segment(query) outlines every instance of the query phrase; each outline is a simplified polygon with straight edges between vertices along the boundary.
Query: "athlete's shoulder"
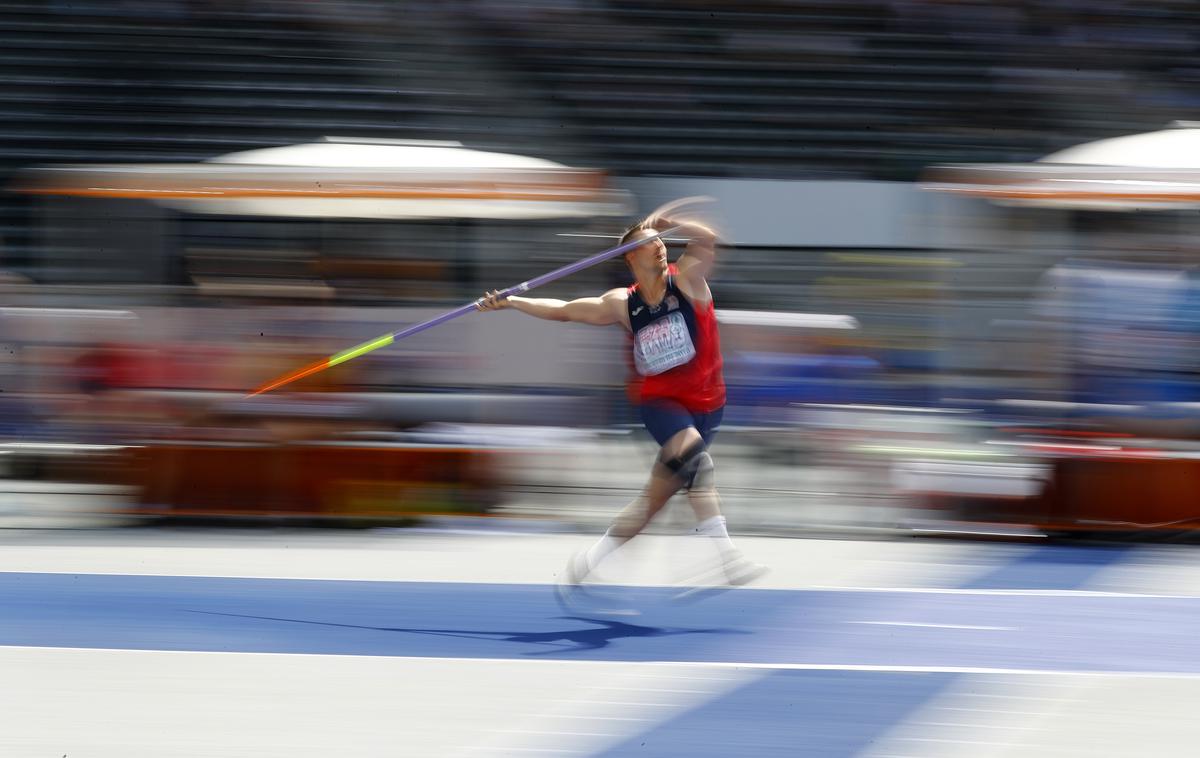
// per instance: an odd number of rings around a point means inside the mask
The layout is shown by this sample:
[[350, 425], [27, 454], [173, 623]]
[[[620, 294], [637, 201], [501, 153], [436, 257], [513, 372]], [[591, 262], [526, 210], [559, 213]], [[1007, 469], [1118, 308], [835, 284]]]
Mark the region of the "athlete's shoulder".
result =
[[630, 329], [630, 320], [628, 312], [630, 294], [628, 288], [617, 287], [603, 293], [600, 298], [616, 321], [626, 329]]
[[698, 288], [693, 284], [675, 277], [674, 287], [690, 305], [694, 311], [701, 312], [708, 310], [713, 306], [712, 296], [706, 282], [702, 282], [702, 286]]
[[602, 294], [600, 298], [617, 320], [628, 328], [628, 312], [630, 296], [628, 289], [617, 287], [609, 290]]

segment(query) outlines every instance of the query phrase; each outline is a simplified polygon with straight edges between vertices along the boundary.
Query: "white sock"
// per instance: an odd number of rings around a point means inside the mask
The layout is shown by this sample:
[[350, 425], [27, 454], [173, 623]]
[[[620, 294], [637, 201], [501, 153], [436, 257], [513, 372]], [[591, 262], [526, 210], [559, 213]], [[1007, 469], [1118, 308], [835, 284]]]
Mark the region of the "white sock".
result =
[[620, 547], [626, 540], [619, 539], [611, 536], [611, 529], [585, 552], [584, 557], [587, 569], [589, 572], [595, 569], [598, 564], [606, 557]]
[[714, 539], [715, 543], [723, 558], [727, 559], [738, 554], [738, 550], [732, 542], [727, 531], [726, 520], [724, 516], [717, 515], [697, 524], [694, 531], [696, 535], [704, 536]]

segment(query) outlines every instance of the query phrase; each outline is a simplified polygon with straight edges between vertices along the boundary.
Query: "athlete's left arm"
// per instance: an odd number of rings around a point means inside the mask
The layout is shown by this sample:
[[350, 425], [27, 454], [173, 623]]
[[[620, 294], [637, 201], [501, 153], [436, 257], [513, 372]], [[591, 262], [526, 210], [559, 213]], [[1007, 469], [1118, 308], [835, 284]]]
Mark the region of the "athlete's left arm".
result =
[[685, 294], [699, 305], [706, 305], [711, 299], [711, 294], [706, 280], [715, 263], [718, 240], [716, 233], [710, 227], [691, 221], [683, 223], [679, 232], [689, 237], [689, 242], [685, 251], [675, 263], [678, 271], [677, 282]]

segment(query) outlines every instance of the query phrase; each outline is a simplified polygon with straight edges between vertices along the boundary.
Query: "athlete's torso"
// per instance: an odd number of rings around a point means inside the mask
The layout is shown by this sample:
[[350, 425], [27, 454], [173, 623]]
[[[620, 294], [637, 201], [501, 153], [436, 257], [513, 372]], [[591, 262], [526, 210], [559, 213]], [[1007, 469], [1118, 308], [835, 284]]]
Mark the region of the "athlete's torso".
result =
[[666, 279], [667, 287], [661, 302], [652, 307], [642, 298], [637, 285], [630, 287], [626, 306], [632, 334], [632, 350], [635, 375], [631, 381], [631, 395], [642, 402], [658, 399], [673, 399], [697, 414], [711, 412], [725, 405], [725, 396], [718, 328], [712, 301], [697, 309], [678, 287], [673, 271]]

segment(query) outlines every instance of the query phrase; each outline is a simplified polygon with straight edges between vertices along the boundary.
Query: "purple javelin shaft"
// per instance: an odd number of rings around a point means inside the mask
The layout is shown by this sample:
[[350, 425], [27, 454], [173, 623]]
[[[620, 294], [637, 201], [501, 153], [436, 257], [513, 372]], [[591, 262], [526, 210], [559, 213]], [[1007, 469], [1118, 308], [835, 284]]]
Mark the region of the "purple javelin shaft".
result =
[[[656, 233], [655, 235], [628, 242], [569, 264], [547, 273], [500, 291], [498, 296], [502, 299], [519, 294], [580, 271], [634, 249], [651, 240], [662, 238], [681, 228], [677, 226]], [[482, 299], [478, 299], [443, 314], [393, 333], [393, 342], [428, 329], [474, 311]]]
[[[355, 346], [263, 385], [248, 395], [253, 396], [267, 392], [318, 372], [394, 343], [396, 341], [428, 329], [473, 311], [482, 300], [477, 300], [428, 320]], [[506, 298], [576, 272], [633, 249], [650, 240], [660, 238], [675, 231], [680, 227], [674, 227], [662, 232], [620, 245], [499, 292], [500, 298]]]

